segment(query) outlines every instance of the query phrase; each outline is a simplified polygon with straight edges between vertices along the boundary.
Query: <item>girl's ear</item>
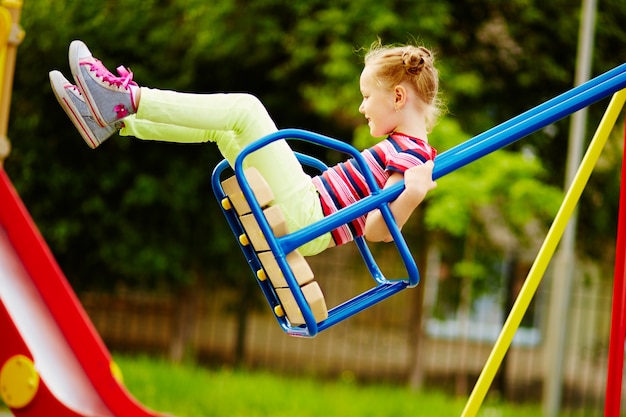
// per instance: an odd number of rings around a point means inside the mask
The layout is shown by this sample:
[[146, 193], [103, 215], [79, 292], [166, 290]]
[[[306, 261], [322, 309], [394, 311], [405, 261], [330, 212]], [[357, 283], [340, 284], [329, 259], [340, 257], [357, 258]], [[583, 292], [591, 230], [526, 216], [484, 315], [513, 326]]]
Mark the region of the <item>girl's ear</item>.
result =
[[395, 97], [394, 98], [394, 105], [397, 111], [398, 110], [404, 106], [407, 100], [407, 91], [405, 87], [401, 85], [397, 85], [394, 90]]

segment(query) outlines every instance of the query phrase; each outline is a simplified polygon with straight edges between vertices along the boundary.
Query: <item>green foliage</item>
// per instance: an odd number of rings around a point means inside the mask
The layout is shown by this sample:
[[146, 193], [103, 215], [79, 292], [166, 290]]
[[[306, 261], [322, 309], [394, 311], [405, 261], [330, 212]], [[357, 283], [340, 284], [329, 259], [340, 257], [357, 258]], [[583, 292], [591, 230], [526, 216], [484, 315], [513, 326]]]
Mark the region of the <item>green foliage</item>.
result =
[[483, 279], [488, 275], [489, 271], [482, 265], [475, 262], [466, 262], [462, 261], [454, 264], [454, 275], [462, 277], [472, 280], [479, 280]]
[[[547, 174], [540, 161], [529, 148], [524, 148], [521, 152], [499, 151], [495, 154], [489, 155], [439, 180], [437, 189], [432, 192], [426, 216], [427, 225], [432, 229], [442, 229], [455, 236], [465, 235], [469, 226], [471, 217], [478, 207], [497, 206], [508, 221], [510, 227], [518, 233], [533, 218], [548, 220], [553, 217], [561, 199], [561, 193], [545, 182]], [[446, 119], [439, 124], [431, 136], [431, 142], [437, 143], [441, 142], [443, 146], [450, 145], [450, 138], [466, 139], [467, 135], [460, 131], [459, 125], [454, 120]]]
[[[209, 189], [211, 169], [220, 158], [213, 145], [179, 145], [115, 138], [94, 152], [86, 147], [53, 98], [46, 72], [56, 68], [68, 74], [67, 47], [71, 39], [82, 38], [110, 68], [122, 64], [132, 69], [139, 84], [152, 87], [196, 92], [247, 91], [261, 97], [280, 127], [299, 127], [350, 140], [363, 147], [371, 143], [358, 108], [362, 49], [379, 37], [386, 43], [401, 43], [414, 39], [436, 50], [449, 114], [437, 127], [429, 139], [441, 152], [571, 87], [573, 76], [580, 1], [576, 0], [459, 1], [323, 1], [233, 0], [106, 0], [83, 1], [25, 0], [21, 23], [27, 35], [18, 51], [10, 127], [13, 151], [5, 166], [65, 272], [77, 288], [132, 286], [169, 289], [190, 284], [199, 276], [215, 285], [255, 285]], [[539, 132], [511, 148], [488, 157], [440, 180], [425, 216], [428, 228], [445, 233], [441, 244], [450, 245], [450, 236], [463, 240], [470, 228], [477, 226], [477, 212], [483, 207], [495, 205], [513, 233], [522, 236], [524, 224], [534, 217], [544, 221], [553, 214], [558, 195], [550, 185], [562, 184], [566, 133], [564, 123], [557, 123], [550, 132]], [[600, 253], [606, 253], [615, 232], [614, 216], [605, 201], [615, 201], [618, 173], [613, 165], [602, 172], [605, 182], [592, 183], [591, 202], [584, 202], [581, 212], [591, 216], [585, 239]], [[620, 64], [626, 5], [618, 0], [600, 4], [594, 74]], [[591, 112], [590, 129], [596, 125], [602, 109]]]

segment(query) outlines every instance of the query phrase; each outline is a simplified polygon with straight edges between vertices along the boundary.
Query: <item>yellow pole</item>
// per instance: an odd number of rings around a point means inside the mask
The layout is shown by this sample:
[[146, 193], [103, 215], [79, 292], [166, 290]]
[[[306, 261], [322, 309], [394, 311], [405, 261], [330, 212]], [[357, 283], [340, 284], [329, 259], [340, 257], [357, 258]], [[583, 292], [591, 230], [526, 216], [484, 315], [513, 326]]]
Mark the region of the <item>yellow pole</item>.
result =
[[[12, 19], [9, 10], [2, 6], [0, 6], [0, 97], [4, 97], [2, 93], [4, 89], [3, 83], [6, 63], [6, 54], [9, 36], [11, 31], [11, 27]], [[4, 135], [0, 135], [0, 167], [4, 159], [9, 153], [9, 142], [5, 139]]]
[[497, 340], [462, 413], [462, 417], [475, 417], [483, 401], [507, 350], [510, 346], [514, 336], [544, 274], [577, 203], [606, 142], [610, 133], [614, 126], [626, 100], [626, 90], [622, 90], [613, 96], [569, 189], [523, 286]]
[[20, 0], [1, 0], [0, 5], [0, 23], [2, 27], [0, 31], [1, 38], [0, 51], [0, 94], [0, 167], [10, 152], [10, 143], [7, 136], [11, 97], [17, 47], [23, 38], [24, 33], [19, 26], [19, 21], [23, 2]]
[[[11, 30], [11, 26], [12, 20], [10, 12], [4, 7], [0, 6], [0, 80], [4, 80], [4, 71], [6, 55], [6, 48]], [[0, 85], [0, 97], [2, 90], [2, 85]]]

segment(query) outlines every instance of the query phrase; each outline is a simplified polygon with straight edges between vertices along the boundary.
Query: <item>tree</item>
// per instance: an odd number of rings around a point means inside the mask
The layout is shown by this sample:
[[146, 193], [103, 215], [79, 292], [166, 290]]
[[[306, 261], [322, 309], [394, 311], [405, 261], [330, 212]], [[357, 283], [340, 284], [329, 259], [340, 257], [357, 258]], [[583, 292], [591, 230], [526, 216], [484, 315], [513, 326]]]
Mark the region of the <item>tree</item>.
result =
[[[280, 127], [300, 127], [348, 140], [361, 138], [358, 128], [364, 122], [357, 110], [360, 100], [358, 80], [362, 65], [360, 49], [380, 37], [384, 43], [405, 42], [413, 38], [435, 50], [439, 59], [443, 89], [455, 127], [450, 131], [442, 121], [431, 140], [441, 151], [571, 87], [579, 2], [574, 0], [501, 2], [494, 0], [439, 1], [370, 0], [326, 2], [311, 0], [286, 3], [278, 0], [213, 0], [150, 0], [80, 1], [26, 0], [21, 20], [27, 35], [19, 49], [9, 135], [13, 140], [13, 151], [5, 166], [67, 275], [77, 290], [126, 287], [185, 293], [190, 286], [256, 286], [209, 190], [210, 171], [220, 157], [211, 145], [183, 145], [115, 139], [94, 152], [86, 147], [56, 103], [48, 83], [47, 70], [57, 68], [68, 74], [67, 45], [74, 38], [82, 38], [110, 68], [122, 63], [132, 69], [141, 85], [187, 91], [247, 91], [261, 97]], [[561, 186], [563, 169], [564, 127], [558, 122], [553, 128], [535, 134], [509, 149], [514, 152], [529, 148], [546, 167], [543, 172], [537, 162], [522, 165], [523, 156], [495, 156], [495, 160], [514, 164], [506, 182], [479, 185], [471, 197], [448, 185], [486, 176], [496, 162], [482, 163], [442, 180], [432, 205], [454, 202], [449, 219], [472, 218], [464, 226], [477, 225], [476, 204], [499, 201], [511, 231], [522, 233], [518, 223], [530, 210], [517, 213], [515, 202], [530, 203], [528, 188], [537, 186], [530, 173], [546, 172], [541, 182]], [[626, 15], [626, 5], [612, 0], [601, 5], [596, 69], [600, 72], [620, 63], [616, 52], [625, 39], [620, 24]], [[597, 242], [612, 241], [614, 221], [601, 222], [608, 210], [596, 199], [586, 202], [598, 229], [588, 230], [589, 250]], [[609, 196], [617, 193], [597, 185], [593, 195]], [[432, 227], [451, 229], [457, 221], [435, 222]], [[608, 170], [605, 178], [618, 178], [614, 171]], [[457, 234], [463, 242], [468, 229]], [[320, 154], [331, 162], [335, 156]]]

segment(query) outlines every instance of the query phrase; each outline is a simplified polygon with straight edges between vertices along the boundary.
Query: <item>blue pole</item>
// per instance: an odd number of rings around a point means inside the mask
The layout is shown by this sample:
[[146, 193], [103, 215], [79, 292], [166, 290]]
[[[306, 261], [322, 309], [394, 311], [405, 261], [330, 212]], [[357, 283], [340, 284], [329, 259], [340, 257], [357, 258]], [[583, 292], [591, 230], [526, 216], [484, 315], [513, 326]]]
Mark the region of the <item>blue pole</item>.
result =
[[480, 158], [494, 151], [502, 148], [558, 120], [613, 94], [626, 87], [626, 63], [622, 65], [572, 89], [485, 132], [439, 155], [436, 159], [433, 175], [434, 180], [439, 178]]

